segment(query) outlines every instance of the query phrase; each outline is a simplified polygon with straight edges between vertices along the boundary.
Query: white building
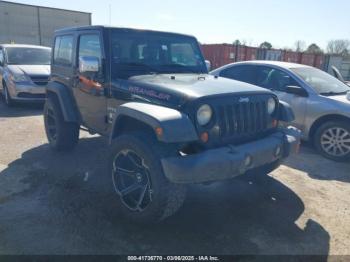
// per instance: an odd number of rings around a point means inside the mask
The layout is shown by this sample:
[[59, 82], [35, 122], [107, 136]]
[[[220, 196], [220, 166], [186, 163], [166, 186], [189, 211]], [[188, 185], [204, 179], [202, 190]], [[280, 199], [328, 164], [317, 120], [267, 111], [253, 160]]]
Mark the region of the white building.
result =
[[76, 26], [91, 25], [91, 13], [67, 10], [38, 6], [29, 5], [9, 2], [7, 1], [0, 1], [0, 44], [9, 43], [42, 45], [47, 46], [51, 46], [52, 37], [55, 30], [60, 28]]

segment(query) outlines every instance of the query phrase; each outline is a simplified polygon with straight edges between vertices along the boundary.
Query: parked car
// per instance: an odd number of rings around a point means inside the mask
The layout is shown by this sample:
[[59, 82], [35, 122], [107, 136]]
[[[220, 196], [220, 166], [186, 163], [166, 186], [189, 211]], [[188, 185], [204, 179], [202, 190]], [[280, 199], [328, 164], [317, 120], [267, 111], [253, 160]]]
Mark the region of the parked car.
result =
[[196, 38], [186, 35], [163, 32], [94, 26], [58, 30], [55, 34], [52, 63], [52, 75], [47, 87], [47, 99], [44, 109], [45, 128], [50, 146], [55, 150], [71, 150], [78, 142], [80, 128], [108, 137], [110, 142], [109, 173], [123, 213], [133, 221], [154, 223], [166, 218], [175, 212], [181, 207], [186, 195], [186, 184], [205, 183], [228, 179], [251, 172], [261, 176], [271, 172], [290, 154], [298, 150], [300, 136], [295, 128], [278, 128], [278, 121], [289, 121], [293, 119], [292, 111], [286, 103], [280, 102], [275, 94], [268, 90], [240, 82], [210, 76]]
[[6, 104], [9, 106], [13, 105], [13, 102], [44, 102], [46, 93], [45, 87], [48, 82], [50, 74], [50, 70], [51, 48], [31, 45], [8, 44], [0, 45], [0, 90], [2, 91]]
[[313, 142], [315, 146], [322, 155], [330, 159], [337, 161], [346, 161], [350, 159], [350, 100], [349, 95], [350, 87], [327, 73], [315, 68], [309, 66], [291, 63], [272, 61], [247, 61], [226, 65], [211, 72], [212, 75], [233, 79], [253, 84], [270, 90], [277, 94], [280, 100], [284, 101], [290, 104], [296, 117], [292, 124], [302, 131], [302, 138]]
[[335, 77], [349, 86], [350, 86], [350, 81], [345, 81], [342, 75], [338, 69], [337, 67], [333, 66], [332, 65], [332, 70]]

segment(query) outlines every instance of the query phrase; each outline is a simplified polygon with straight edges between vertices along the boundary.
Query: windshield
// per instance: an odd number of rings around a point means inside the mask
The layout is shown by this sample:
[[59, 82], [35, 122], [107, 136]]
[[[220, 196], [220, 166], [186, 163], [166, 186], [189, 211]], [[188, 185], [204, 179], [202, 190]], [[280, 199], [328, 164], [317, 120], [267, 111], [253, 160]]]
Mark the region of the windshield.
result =
[[50, 49], [38, 48], [34, 48], [14, 47], [9, 47], [11, 48], [6, 48], [7, 59], [7, 63], [11, 65], [50, 65], [51, 55], [51, 51]]
[[292, 68], [291, 70], [299, 76], [306, 82], [318, 93], [324, 95], [333, 95], [345, 93], [350, 91], [350, 87], [345, 84], [339, 80], [327, 73], [315, 68], [308, 68], [302, 67], [304, 68]]
[[112, 76], [118, 78], [126, 79], [132, 76], [148, 74], [169, 73], [208, 73], [198, 44], [195, 38], [191, 37], [163, 33], [138, 31], [134, 32], [117, 30], [112, 32], [111, 42], [112, 58]]

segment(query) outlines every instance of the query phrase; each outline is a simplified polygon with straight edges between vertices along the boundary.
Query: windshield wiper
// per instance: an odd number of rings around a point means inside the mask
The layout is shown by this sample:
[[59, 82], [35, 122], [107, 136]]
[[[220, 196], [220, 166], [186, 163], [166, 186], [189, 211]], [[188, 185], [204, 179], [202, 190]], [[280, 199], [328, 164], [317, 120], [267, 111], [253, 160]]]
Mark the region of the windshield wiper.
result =
[[331, 91], [327, 92], [323, 92], [319, 94], [326, 96], [339, 95], [343, 95], [347, 94], [350, 90], [349, 91], [337, 92]]
[[172, 67], [179, 68], [183, 69], [192, 73], [194, 73], [198, 74], [202, 72], [198, 72], [198, 71], [181, 64], [163, 64], [159, 66], [162, 67]]

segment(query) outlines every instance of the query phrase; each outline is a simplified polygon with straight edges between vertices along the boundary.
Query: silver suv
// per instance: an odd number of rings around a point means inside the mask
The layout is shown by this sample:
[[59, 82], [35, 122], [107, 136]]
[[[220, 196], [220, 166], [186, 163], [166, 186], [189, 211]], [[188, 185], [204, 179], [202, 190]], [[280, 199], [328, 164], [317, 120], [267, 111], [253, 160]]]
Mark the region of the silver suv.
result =
[[300, 129], [304, 140], [310, 140], [322, 155], [336, 161], [346, 161], [350, 159], [350, 87], [345, 84], [334, 77], [320, 70], [309, 66], [291, 63], [272, 61], [249, 61], [245, 62], [234, 63], [224, 66], [211, 72], [212, 75], [220, 76], [249, 83], [269, 89], [276, 93], [280, 100], [284, 101], [290, 104], [295, 114], [294, 126]]
[[0, 89], [2, 92], [5, 99], [5, 103], [10, 106], [16, 101], [45, 102], [45, 87], [48, 82], [50, 74], [50, 67], [51, 49], [46, 47], [29, 45], [3, 44], [5, 45], [0, 45]]

